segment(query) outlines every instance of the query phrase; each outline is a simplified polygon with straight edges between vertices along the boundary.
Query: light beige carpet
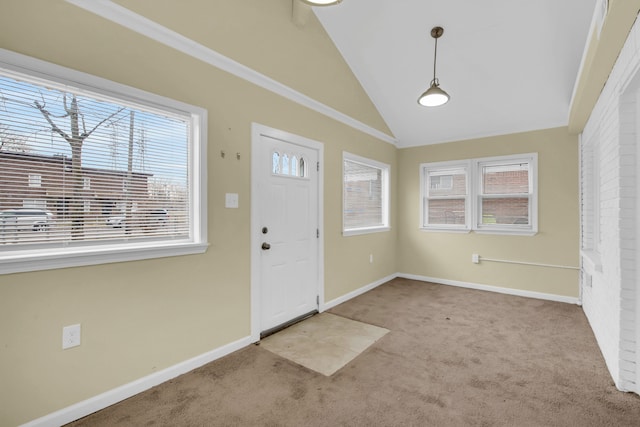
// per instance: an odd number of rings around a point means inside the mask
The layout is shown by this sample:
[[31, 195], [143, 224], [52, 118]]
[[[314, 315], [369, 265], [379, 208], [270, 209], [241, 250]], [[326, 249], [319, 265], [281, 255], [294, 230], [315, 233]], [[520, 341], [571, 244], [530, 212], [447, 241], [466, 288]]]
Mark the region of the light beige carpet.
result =
[[255, 426], [276, 427], [361, 427], [638, 427], [640, 418], [640, 396], [616, 390], [582, 309], [578, 306], [433, 284], [399, 278], [329, 310], [334, 315], [386, 328], [390, 331], [332, 376], [326, 376], [268, 351], [263, 345], [252, 345], [73, 423], [72, 427], [189, 427], [196, 426], [251, 427]]
[[328, 313], [323, 313], [300, 322], [262, 340], [260, 346], [280, 356], [327, 376], [330, 376], [354, 359], [379, 339], [390, 331], [386, 329]]

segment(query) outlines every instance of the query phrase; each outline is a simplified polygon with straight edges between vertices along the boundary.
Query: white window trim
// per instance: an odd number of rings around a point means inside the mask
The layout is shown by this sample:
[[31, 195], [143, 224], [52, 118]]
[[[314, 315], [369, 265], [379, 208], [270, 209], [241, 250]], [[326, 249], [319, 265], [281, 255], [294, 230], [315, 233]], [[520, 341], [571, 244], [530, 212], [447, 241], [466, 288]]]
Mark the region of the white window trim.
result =
[[42, 186], [42, 176], [39, 174], [29, 174], [28, 177], [28, 187], [33, 188], [41, 188]]
[[[531, 236], [537, 234], [538, 230], [538, 217], [537, 162], [538, 157], [537, 153], [521, 154], [495, 157], [481, 158], [472, 160], [473, 175], [475, 182], [472, 191], [474, 198], [475, 204], [473, 224], [474, 231], [481, 233], [519, 235]], [[482, 166], [500, 165], [506, 163], [519, 163], [530, 163], [529, 176], [529, 181], [530, 185], [528, 197], [529, 198], [528, 211], [529, 224], [523, 225], [514, 224], [510, 225], [503, 224], [497, 225], [492, 225], [482, 224], [481, 181]]]
[[[367, 158], [344, 151], [343, 153], [342, 170], [342, 182], [343, 202], [342, 206], [343, 222], [343, 227], [342, 236], [350, 236], [390, 231], [389, 206], [390, 200], [389, 195], [390, 165]], [[347, 160], [357, 163], [376, 168], [381, 169], [382, 173], [382, 209], [383, 225], [379, 226], [353, 228], [349, 229], [345, 229], [344, 224], [344, 161]]]
[[30, 249], [0, 252], [0, 274], [4, 274], [107, 263], [204, 253], [208, 247], [207, 238], [207, 165], [206, 161], [207, 131], [207, 110], [81, 72], [6, 50], [0, 48], [0, 68], [40, 79], [44, 82], [55, 82], [72, 87], [80, 93], [88, 91], [112, 97], [125, 106], [128, 102], [164, 112], [172, 111], [182, 116], [187, 115], [191, 117], [191, 133], [192, 143], [189, 150], [189, 181], [191, 210], [189, 238], [125, 244], [119, 243], [77, 247]]
[[[421, 212], [420, 219], [421, 221], [420, 226], [423, 230], [436, 231], [461, 232], [468, 233], [471, 229], [471, 221], [470, 208], [471, 210], [470, 183], [471, 165], [469, 160], [451, 161], [428, 163], [424, 163], [420, 165], [420, 200]], [[426, 177], [430, 171], [450, 170], [453, 169], [464, 169], [466, 176], [466, 195], [454, 198], [465, 198], [465, 219], [464, 224], [426, 224], [428, 213], [428, 203], [426, 183]], [[433, 198], [438, 200], [438, 197]]]
[[[495, 234], [529, 236], [537, 235], [538, 229], [538, 153], [521, 154], [432, 163], [424, 163], [420, 165], [420, 208], [421, 212], [420, 219], [420, 228], [425, 231], [450, 232], [468, 232], [472, 231], [479, 234]], [[511, 162], [526, 162], [531, 165], [530, 172], [529, 216], [530, 224], [524, 225], [489, 225], [481, 223], [482, 214], [481, 193], [481, 167], [485, 165], [510, 163]], [[425, 177], [429, 170], [463, 168], [467, 169], [467, 196], [465, 206], [465, 225], [443, 225], [439, 224], [425, 225], [426, 214], [425, 205], [426, 189]]]
[[[579, 135], [580, 145], [581, 193], [583, 198], [585, 190], [589, 190], [590, 197], [585, 206], [585, 200], [581, 199], [581, 227], [587, 227], [591, 235], [591, 239], [585, 242], [584, 229], [581, 233], [581, 248], [580, 252], [583, 262], [582, 264], [586, 272], [591, 275], [597, 272], [602, 272], [602, 261], [600, 251], [600, 162], [599, 150], [600, 146], [600, 129], [598, 128], [590, 139], [586, 141], [584, 139], [584, 134]], [[585, 221], [585, 215], [591, 215], [591, 221]], [[585, 152], [590, 153], [585, 162]]]

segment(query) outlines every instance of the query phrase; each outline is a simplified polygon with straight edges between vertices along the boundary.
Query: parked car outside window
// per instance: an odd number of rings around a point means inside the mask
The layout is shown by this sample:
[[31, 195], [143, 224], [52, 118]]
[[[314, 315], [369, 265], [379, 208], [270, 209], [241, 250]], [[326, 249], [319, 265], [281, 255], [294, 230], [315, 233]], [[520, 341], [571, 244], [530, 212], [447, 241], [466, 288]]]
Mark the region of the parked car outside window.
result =
[[[155, 208], [157, 209], [153, 209], [131, 212], [131, 224], [143, 227], [158, 226], [164, 225], [168, 222], [169, 216], [167, 209]], [[116, 215], [111, 216], [106, 219], [106, 225], [115, 228], [122, 228], [127, 221], [125, 213], [119, 213]]]
[[47, 231], [53, 220], [53, 214], [49, 211], [41, 209], [19, 208], [15, 209], [5, 210], [0, 212], [0, 228], [4, 231]]

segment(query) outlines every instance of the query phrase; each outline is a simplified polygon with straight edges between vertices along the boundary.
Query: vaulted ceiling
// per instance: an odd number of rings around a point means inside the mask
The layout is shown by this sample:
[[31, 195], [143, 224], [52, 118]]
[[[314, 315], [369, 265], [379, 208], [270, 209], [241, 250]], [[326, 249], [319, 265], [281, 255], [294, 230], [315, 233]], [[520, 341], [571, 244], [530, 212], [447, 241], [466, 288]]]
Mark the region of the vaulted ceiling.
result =
[[[314, 8], [316, 15], [366, 91], [398, 141], [399, 148], [562, 126], [567, 125], [572, 94], [597, 0], [345, 0], [337, 6]], [[444, 106], [428, 108], [418, 105], [417, 97], [427, 89], [433, 76], [434, 39], [429, 34], [434, 26], [444, 26], [444, 35], [438, 40], [437, 77], [452, 99]]]

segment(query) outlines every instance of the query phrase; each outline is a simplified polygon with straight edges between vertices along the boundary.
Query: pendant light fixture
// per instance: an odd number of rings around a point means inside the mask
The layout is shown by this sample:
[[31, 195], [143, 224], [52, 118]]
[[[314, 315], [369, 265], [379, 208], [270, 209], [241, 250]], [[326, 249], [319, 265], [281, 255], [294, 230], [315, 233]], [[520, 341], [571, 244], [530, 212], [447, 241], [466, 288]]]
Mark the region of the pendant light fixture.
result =
[[312, 6], [328, 6], [337, 4], [341, 3], [342, 0], [300, 0], [303, 2]]
[[436, 76], [437, 43], [439, 38], [443, 35], [444, 29], [441, 27], [434, 27], [431, 31], [431, 36], [435, 39], [434, 60], [434, 76], [429, 88], [419, 97], [418, 102], [420, 105], [430, 107], [439, 106], [445, 104], [449, 99], [449, 95], [439, 87], [439, 81]]

